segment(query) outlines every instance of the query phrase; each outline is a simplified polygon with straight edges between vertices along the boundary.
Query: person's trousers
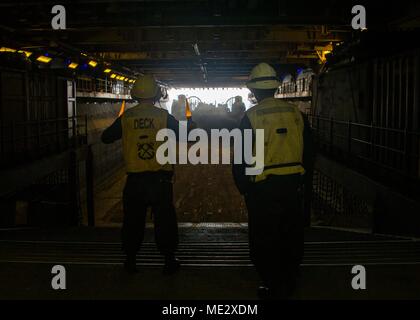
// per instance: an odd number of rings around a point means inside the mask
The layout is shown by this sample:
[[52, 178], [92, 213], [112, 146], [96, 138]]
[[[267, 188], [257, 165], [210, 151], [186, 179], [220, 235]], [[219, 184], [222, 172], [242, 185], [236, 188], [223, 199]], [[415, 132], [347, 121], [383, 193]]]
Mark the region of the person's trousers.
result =
[[300, 187], [300, 177], [295, 175], [289, 176], [272, 176], [262, 182], [255, 183], [250, 189], [245, 198], [248, 211], [249, 241], [251, 259], [265, 285], [283, 291], [287, 294], [294, 290], [299, 273], [302, 260], [304, 243], [303, 210]]
[[155, 240], [157, 247], [162, 255], [169, 256], [174, 254], [178, 244], [178, 229], [176, 213], [173, 204], [173, 191], [171, 177], [160, 172], [154, 173], [146, 173], [128, 174], [126, 184], [123, 193], [123, 205], [124, 215], [122, 231], [122, 241], [123, 251], [128, 255], [135, 255], [140, 248], [144, 238], [147, 210], [150, 206], [154, 221]]

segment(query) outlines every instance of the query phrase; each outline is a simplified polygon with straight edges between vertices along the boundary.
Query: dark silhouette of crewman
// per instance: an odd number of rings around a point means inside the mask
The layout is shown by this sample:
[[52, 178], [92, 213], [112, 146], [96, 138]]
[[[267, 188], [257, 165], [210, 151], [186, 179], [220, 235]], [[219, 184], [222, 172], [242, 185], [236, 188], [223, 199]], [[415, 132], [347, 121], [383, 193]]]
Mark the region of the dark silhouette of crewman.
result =
[[248, 212], [249, 240], [251, 259], [264, 284], [258, 290], [259, 297], [263, 299], [281, 299], [291, 297], [295, 289], [303, 254], [303, 243], [304, 224], [302, 190], [306, 179], [312, 174], [313, 160], [313, 152], [311, 130], [307, 120], [295, 105], [274, 98], [275, 93], [280, 84], [275, 71], [271, 66], [265, 63], [261, 63], [252, 70], [247, 86], [255, 97], [258, 103], [247, 111], [242, 119], [240, 126], [241, 130], [252, 129], [254, 134], [256, 129], [264, 129], [264, 170], [260, 174], [252, 176], [246, 174], [246, 166], [242, 164], [233, 164], [233, 173], [235, 182], [240, 192], [244, 195]]
[[[164, 109], [156, 107], [155, 103], [162, 97], [162, 90], [152, 75], [145, 75], [138, 78], [131, 91], [132, 98], [138, 100], [139, 104], [132, 108], [126, 110], [112, 125], [103, 132], [101, 140], [105, 143], [111, 143], [122, 138], [124, 159], [127, 173], [127, 179], [123, 194], [123, 203], [124, 217], [122, 231], [122, 246], [126, 255], [125, 268], [128, 272], [133, 273], [137, 272], [136, 263], [136, 255], [141, 246], [144, 236], [147, 209], [151, 207], [154, 221], [155, 239], [159, 251], [165, 258], [164, 273], [171, 274], [177, 271], [180, 265], [175, 253], [178, 243], [178, 230], [176, 213], [173, 204], [173, 187], [172, 183], [173, 165], [169, 164], [160, 164], [156, 159], [156, 151], [163, 142], [156, 141], [156, 134], [161, 129], [167, 128], [173, 130], [178, 138], [179, 128], [179, 122]], [[189, 128], [194, 123], [189, 120]]]

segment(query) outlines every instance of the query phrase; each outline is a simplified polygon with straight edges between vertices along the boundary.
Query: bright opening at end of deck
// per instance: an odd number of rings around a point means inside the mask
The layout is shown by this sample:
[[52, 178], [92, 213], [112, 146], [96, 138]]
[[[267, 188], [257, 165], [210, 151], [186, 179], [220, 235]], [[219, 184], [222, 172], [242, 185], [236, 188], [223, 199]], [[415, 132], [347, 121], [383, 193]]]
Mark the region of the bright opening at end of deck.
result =
[[185, 95], [187, 98], [196, 97], [200, 99], [202, 103], [209, 104], [213, 104], [214, 106], [218, 106], [218, 104], [226, 104], [231, 105], [231, 103], [228, 103], [229, 99], [232, 99], [232, 103], [235, 96], [241, 96], [247, 110], [251, 105], [251, 103], [248, 99], [248, 94], [251, 92], [246, 88], [173, 88], [168, 90], [169, 99], [166, 103], [167, 108], [171, 113], [171, 107], [174, 100], [177, 100], [179, 95]]

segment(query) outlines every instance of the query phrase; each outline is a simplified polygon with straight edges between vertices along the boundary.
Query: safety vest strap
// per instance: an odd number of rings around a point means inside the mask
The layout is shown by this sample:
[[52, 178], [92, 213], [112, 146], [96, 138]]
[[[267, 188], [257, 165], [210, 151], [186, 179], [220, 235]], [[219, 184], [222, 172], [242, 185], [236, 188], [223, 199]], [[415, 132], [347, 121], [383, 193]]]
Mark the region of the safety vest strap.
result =
[[293, 167], [298, 166], [302, 166], [303, 168], [303, 163], [299, 162], [290, 162], [292, 163], [287, 163], [272, 165], [264, 167], [264, 170], [266, 170], [278, 168]]
[[252, 177], [251, 181], [254, 182], [259, 182], [264, 180], [270, 176], [272, 175], [277, 176], [297, 175], [295, 174], [303, 175], [305, 171], [302, 165], [300, 164], [295, 164], [297, 165], [279, 166], [269, 166], [265, 168], [264, 167], [263, 173]]

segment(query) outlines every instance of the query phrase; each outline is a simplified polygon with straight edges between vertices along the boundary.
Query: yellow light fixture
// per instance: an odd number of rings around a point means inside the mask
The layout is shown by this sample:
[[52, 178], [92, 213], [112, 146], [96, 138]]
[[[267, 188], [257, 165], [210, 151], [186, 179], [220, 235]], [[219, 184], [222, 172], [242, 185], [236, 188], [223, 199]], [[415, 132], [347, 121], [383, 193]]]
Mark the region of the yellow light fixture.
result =
[[115, 74], [111, 74], [110, 78], [114, 79], [114, 77], [115, 79], [117, 75]]
[[104, 73], [110, 73], [111, 71], [112, 70], [108, 68], [104, 70]]
[[332, 52], [333, 48], [333, 44], [331, 43], [328, 44], [324, 46], [315, 46], [315, 50], [319, 58], [319, 62], [320, 64], [324, 64], [325, 63], [327, 59], [326, 55]]
[[92, 67], [96, 67], [98, 63], [96, 61], [92, 60], [91, 60], [87, 63]]
[[72, 62], [68, 65], [68, 68], [72, 69], [76, 69], [78, 67], [78, 63]]
[[32, 52], [27, 51], [23, 50], [19, 50], [18, 53], [22, 53], [26, 55], [27, 59], [28, 58], [32, 55]]
[[0, 50], [0, 52], [16, 52], [16, 49], [14, 49], [6, 47], [1, 47]]
[[39, 56], [36, 60], [43, 63], [49, 63], [52, 59], [53, 58], [49, 57], [41, 55], [42, 56]]
[[125, 79], [124, 77], [124, 81], [128, 82], [126, 81], [130, 80], [126, 77]]

